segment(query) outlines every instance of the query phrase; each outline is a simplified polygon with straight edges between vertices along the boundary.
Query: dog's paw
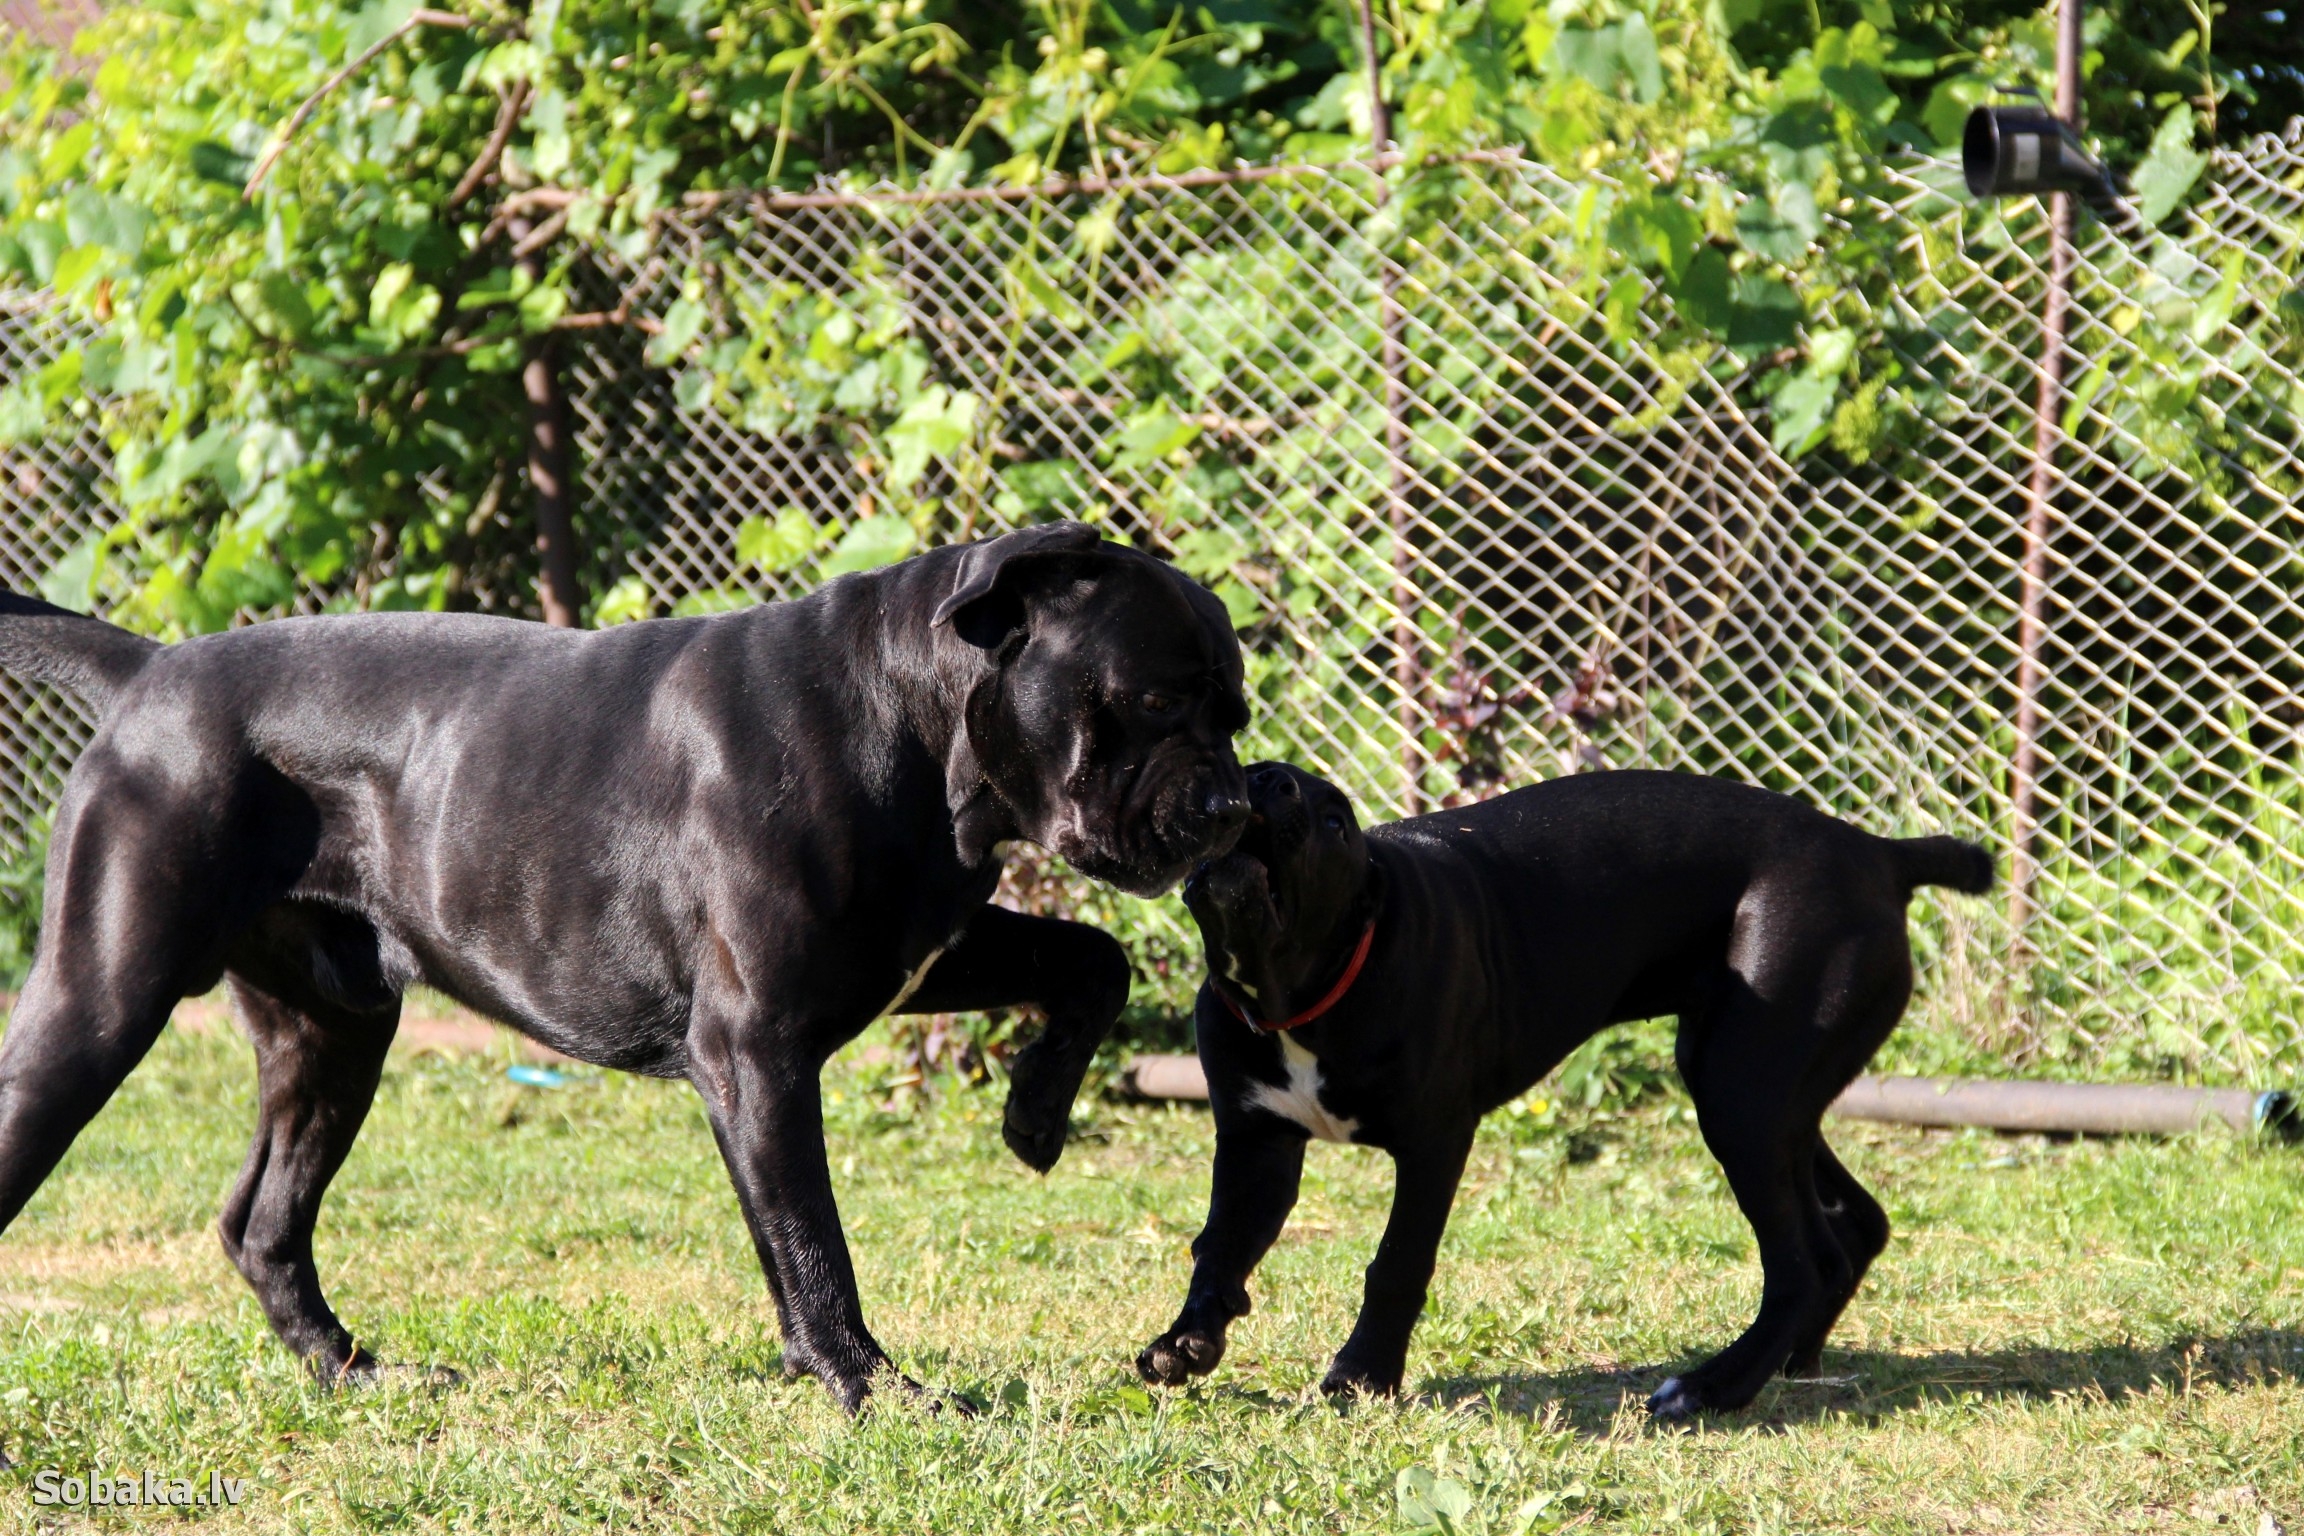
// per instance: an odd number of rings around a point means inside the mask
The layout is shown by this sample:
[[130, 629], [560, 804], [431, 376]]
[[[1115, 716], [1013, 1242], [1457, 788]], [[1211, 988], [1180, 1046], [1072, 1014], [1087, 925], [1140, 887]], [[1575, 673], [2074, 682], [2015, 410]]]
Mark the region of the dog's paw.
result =
[[1402, 1386], [1402, 1372], [1381, 1370], [1358, 1366], [1340, 1360], [1332, 1364], [1320, 1383], [1320, 1390], [1327, 1397], [1340, 1403], [1363, 1399], [1389, 1398], [1398, 1396]]
[[954, 1418], [975, 1418], [983, 1411], [973, 1401], [955, 1392], [929, 1388], [910, 1376], [888, 1369], [878, 1373], [873, 1380], [873, 1396], [893, 1397], [933, 1416], [950, 1416]]
[[1136, 1364], [1140, 1377], [1148, 1384], [1167, 1386], [1181, 1385], [1193, 1377], [1206, 1375], [1216, 1367], [1225, 1351], [1222, 1339], [1197, 1331], [1178, 1330], [1170, 1332], [1146, 1347], [1137, 1358]]
[[1002, 1132], [1004, 1142], [1014, 1155], [1037, 1173], [1046, 1174], [1056, 1165], [1063, 1151], [1069, 1130], [1068, 1108], [1051, 1115], [1045, 1113], [1035, 1114], [1012, 1101], [1004, 1114]]
[[1661, 1423], [1684, 1424], [1693, 1420], [1706, 1407], [1699, 1385], [1676, 1375], [1667, 1379], [1650, 1396], [1646, 1405], [1650, 1416]]

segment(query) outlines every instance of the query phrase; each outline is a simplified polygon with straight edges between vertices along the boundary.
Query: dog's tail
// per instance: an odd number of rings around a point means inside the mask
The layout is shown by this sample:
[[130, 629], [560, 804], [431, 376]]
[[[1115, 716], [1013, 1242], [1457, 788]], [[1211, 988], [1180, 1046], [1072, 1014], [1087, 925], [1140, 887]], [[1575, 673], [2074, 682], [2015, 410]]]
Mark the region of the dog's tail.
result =
[[114, 694], [132, 680], [160, 647], [157, 643], [106, 622], [18, 594], [0, 591], [0, 670], [62, 689], [102, 710]]
[[1940, 835], [1888, 840], [1898, 871], [1908, 889], [1926, 886], [1944, 887], [1977, 896], [1991, 891], [1996, 879], [1996, 866], [1991, 854], [1983, 846], [1955, 837]]

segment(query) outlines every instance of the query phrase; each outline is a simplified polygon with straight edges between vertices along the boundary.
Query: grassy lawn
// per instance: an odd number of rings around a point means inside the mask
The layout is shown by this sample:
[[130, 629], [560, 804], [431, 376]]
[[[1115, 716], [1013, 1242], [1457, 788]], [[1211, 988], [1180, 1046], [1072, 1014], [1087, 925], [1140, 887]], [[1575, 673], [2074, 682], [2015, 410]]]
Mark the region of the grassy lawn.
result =
[[211, 1225], [252, 1123], [252, 1063], [237, 1039], [171, 1031], [0, 1246], [1, 1528], [135, 1518], [34, 1506], [34, 1468], [249, 1478], [247, 1501], [208, 1520], [263, 1529], [626, 1527], [852, 1531], [1405, 1530], [1451, 1509], [1455, 1529], [1920, 1530], [2304, 1529], [2304, 1155], [2230, 1142], [2058, 1144], [1840, 1125], [1834, 1140], [1896, 1219], [1897, 1234], [1825, 1357], [1831, 1380], [1773, 1387], [1752, 1413], [1685, 1433], [1651, 1429], [1636, 1404], [1672, 1366], [1723, 1342], [1749, 1318], [1759, 1283], [1749, 1235], [1676, 1100], [1618, 1118], [1498, 1116], [1478, 1149], [1411, 1360], [1412, 1400], [1336, 1414], [1309, 1391], [1349, 1322], [1390, 1186], [1380, 1153], [1315, 1145], [1296, 1222], [1264, 1268], [1232, 1354], [1208, 1387], [1155, 1401], [1135, 1386], [1130, 1360], [1180, 1301], [1212, 1138], [1202, 1112], [1085, 1102], [1082, 1140], [1043, 1182], [998, 1147], [996, 1093], [954, 1092], [913, 1116], [883, 1115], [869, 1068], [835, 1066], [832, 1154], [871, 1322], [910, 1371], [989, 1405], [973, 1422], [887, 1405], [851, 1426], [812, 1382], [784, 1380], [770, 1306], [700, 1112], [687, 1089], [580, 1071], [558, 1089], [508, 1084], [501, 1059], [401, 1053], [321, 1223], [321, 1266], [340, 1312], [387, 1359], [453, 1365], [463, 1380], [326, 1391], [301, 1381], [218, 1248]]

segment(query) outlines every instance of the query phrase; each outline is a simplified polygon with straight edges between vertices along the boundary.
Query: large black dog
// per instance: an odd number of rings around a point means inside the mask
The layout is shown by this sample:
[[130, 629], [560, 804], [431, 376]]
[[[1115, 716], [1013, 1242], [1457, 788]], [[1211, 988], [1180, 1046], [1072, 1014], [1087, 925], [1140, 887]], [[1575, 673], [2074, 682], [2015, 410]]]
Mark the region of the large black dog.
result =
[[26, 598], [0, 597], [0, 665], [94, 701], [102, 722], [71, 774], [53, 824], [38, 957], [0, 1048], [0, 1229], [4, 1229], [157, 1036], [177, 1000], [225, 981], [259, 1057], [260, 1118], [250, 1158], [220, 1220], [224, 1243], [286, 1345], [331, 1377], [375, 1367], [325, 1302], [310, 1248], [319, 1203], [367, 1113], [406, 986], [421, 981], [582, 1061], [692, 1082], [702, 1097], [775, 1299], [789, 1370], [813, 1372], [853, 1411], [888, 1358], [866, 1328], [828, 1177], [817, 1077], [828, 1056], [882, 1013], [1039, 1004], [1049, 1022], [1015, 1064], [1003, 1133], [1031, 1167], [1055, 1163], [1086, 1062], [1125, 1000], [1130, 970], [1117, 943], [1094, 929], [988, 907], [1008, 839], [1029, 839], [1127, 891], [1157, 892], [1232, 839], [1248, 811], [1230, 736], [1246, 722], [1238, 648], [1222, 605], [1167, 565], [1058, 523], [847, 577], [798, 602], [583, 634], [479, 616], [379, 615], [278, 621], [166, 647]]
[[1230, 1321], [1250, 1310], [1245, 1283], [1294, 1205], [1307, 1136], [1366, 1143], [1392, 1153], [1398, 1178], [1389, 1222], [1367, 1276], [1363, 1311], [1322, 1384], [1329, 1393], [1394, 1393], [1458, 1181], [1480, 1117], [1533, 1085], [1577, 1045], [1609, 1023], [1677, 1014], [1677, 1060], [1705, 1136], [1757, 1238], [1765, 1278], [1757, 1321], [1726, 1350], [1658, 1387], [1648, 1406], [1664, 1419], [1745, 1406], [1775, 1371], [1806, 1372], [1888, 1235], [1887, 1217], [1821, 1140], [1819, 1118], [1897, 1024], [1912, 986], [1905, 907], [1919, 885], [1988, 890], [1993, 866], [1983, 849], [1948, 837], [1884, 840], [1770, 792], [1694, 775], [1624, 771], [1572, 777], [1361, 833], [1343, 792], [1285, 764], [1250, 769], [1251, 823], [1231, 853], [1198, 869], [1185, 885], [1211, 964], [1194, 1019], [1218, 1129], [1211, 1206], [1181, 1316], [1138, 1360], [1146, 1380], [1173, 1385], [1216, 1366]]

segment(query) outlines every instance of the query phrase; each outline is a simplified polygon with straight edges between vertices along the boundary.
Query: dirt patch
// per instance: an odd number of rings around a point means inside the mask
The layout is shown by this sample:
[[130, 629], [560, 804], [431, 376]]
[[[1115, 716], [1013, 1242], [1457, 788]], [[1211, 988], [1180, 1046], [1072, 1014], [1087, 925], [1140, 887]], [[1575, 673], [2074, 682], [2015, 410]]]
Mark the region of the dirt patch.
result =
[[[447, 1054], [471, 1054], [494, 1051], [508, 1038], [522, 1059], [540, 1063], [572, 1062], [567, 1056], [452, 1003], [409, 1000], [394, 1038], [397, 1046], [417, 1051], [432, 1050]], [[177, 1029], [196, 1034], [237, 1033], [228, 1002], [220, 992], [180, 1001], [170, 1020]], [[0, 1020], [13, 1012], [17, 994], [0, 992]]]

